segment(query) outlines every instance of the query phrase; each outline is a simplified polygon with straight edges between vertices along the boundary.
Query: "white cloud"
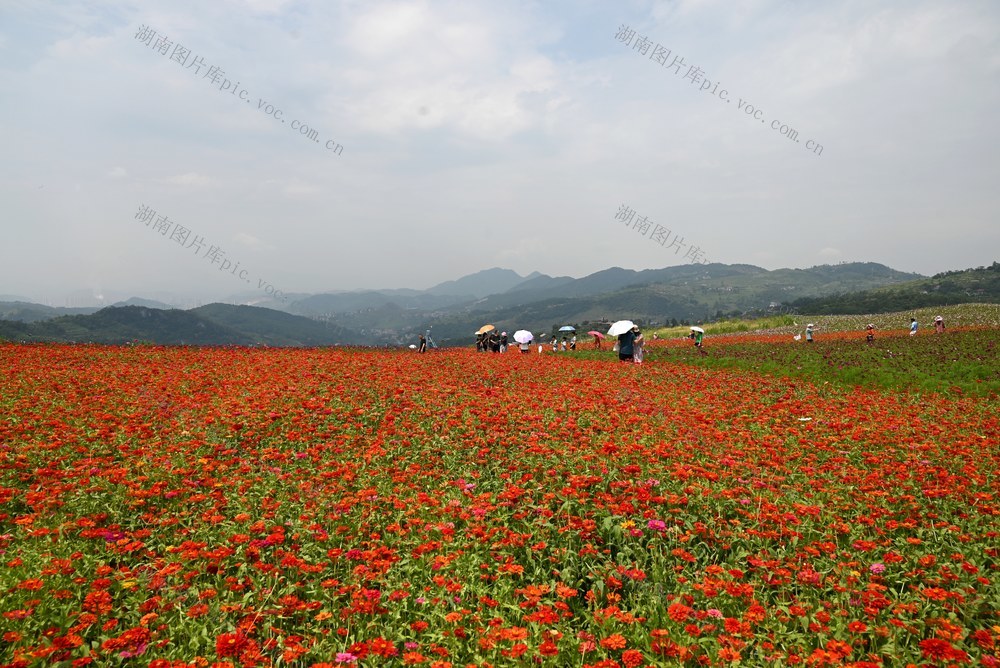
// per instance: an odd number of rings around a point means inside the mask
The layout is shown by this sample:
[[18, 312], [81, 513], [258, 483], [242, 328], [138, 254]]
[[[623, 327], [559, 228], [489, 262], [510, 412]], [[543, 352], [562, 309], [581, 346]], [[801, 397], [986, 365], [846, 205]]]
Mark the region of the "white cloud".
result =
[[287, 184], [283, 189], [283, 192], [288, 195], [294, 196], [305, 195], [310, 195], [322, 192], [322, 188], [315, 185], [297, 182]]
[[169, 177], [164, 181], [176, 185], [198, 187], [198, 188], [211, 186], [215, 183], [213, 179], [205, 175], [194, 172], [181, 174]]
[[258, 238], [252, 235], [241, 232], [234, 235], [234, 240], [245, 247], [257, 250], [269, 250], [273, 249], [273, 246], [266, 244]]

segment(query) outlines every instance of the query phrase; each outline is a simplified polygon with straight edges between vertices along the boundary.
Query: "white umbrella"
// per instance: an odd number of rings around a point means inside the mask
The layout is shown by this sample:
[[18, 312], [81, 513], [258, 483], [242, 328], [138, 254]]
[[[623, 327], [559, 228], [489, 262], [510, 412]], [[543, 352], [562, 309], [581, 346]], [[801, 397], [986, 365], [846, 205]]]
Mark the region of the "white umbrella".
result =
[[608, 336], [618, 336], [630, 330], [635, 326], [633, 322], [629, 320], [621, 320], [612, 324], [608, 331]]
[[704, 333], [704, 330], [701, 328], [696, 326], [692, 326], [689, 328], [693, 331], [701, 333]]
[[532, 332], [525, 330], [519, 330], [514, 333], [513, 337], [514, 341], [520, 344], [527, 344], [531, 342], [533, 338]]
[[418, 347], [414, 344], [410, 344], [409, 347], [411, 349], [415, 349]]
[[563, 332], [575, 332], [575, 327], [567, 325], [560, 328], [558, 331]]

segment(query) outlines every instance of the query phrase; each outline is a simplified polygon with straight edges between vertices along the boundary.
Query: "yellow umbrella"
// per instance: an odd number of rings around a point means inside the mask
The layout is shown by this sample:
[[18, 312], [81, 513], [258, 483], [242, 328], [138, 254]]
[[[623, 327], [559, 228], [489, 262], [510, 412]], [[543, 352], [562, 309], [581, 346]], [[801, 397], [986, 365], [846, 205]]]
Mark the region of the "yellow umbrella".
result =
[[477, 331], [476, 334], [483, 334], [491, 331], [495, 329], [494, 325], [490, 324], [486, 324]]

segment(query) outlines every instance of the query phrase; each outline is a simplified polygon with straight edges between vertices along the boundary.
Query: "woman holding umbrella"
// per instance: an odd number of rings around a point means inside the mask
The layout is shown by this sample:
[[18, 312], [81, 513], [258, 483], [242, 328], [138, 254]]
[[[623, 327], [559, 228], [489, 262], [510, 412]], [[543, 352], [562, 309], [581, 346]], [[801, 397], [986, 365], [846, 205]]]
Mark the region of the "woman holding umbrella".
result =
[[617, 336], [618, 340], [618, 354], [620, 362], [633, 362], [634, 350], [634, 344], [637, 328], [633, 322], [625, 320], [616, 322], [612, 325], [608, 332], [608, 336]]
[[588, 334], [594, 337], [594, 349], [601, 349], [602, 339], [604, 338], [604, 334], [594, 330], [588, 331]]
[[514, 333], [513, 338], [519, 345], [520, 352], [523, 354], [529, 354], [529, 347], [533, 339], [533, 336], [531, 332], [526, 330], [519, 330]]

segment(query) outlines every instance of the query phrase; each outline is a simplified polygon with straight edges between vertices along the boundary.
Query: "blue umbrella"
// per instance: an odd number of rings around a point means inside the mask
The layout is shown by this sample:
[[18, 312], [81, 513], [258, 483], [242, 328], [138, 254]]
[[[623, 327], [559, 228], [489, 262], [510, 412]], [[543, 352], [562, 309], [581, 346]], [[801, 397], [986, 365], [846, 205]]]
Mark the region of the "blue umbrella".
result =
[[560, 328], [558, 331], [563, 332], [575, 332], [575, 327], [567, 325]]

